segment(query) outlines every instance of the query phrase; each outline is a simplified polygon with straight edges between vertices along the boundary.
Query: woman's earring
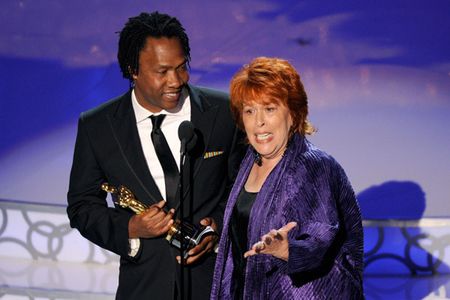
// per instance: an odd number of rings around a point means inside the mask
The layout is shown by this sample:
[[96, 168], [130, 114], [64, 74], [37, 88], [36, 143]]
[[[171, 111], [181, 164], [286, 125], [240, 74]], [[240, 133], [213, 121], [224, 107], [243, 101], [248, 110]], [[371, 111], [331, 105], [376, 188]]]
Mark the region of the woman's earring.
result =
[[254, 149], [253, 150], [254, 157], [254, 161], [258, 166], [262, 166], [262, 159], [260, 154]]

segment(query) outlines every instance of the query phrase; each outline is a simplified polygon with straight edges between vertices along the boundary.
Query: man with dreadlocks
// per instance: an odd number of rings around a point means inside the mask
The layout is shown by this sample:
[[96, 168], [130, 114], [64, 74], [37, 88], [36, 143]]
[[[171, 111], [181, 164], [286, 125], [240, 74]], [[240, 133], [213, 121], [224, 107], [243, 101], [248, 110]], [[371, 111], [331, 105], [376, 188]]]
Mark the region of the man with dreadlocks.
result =
[[[209, 299], [210, 290], [215, 260], [216, 235], [210, 235], [203, 238], [199, 244], [190, 250], [187, 259], [181, 259], [179, 250], [168, 243], [165, 238], [170, 227], [179, 215], [180, 198], [186, 199], [182, 206], [184, 219], [194, 224], [210, 225], [218, 234], [221, 230], [224, 206], [243, 151], [238, 140], [241, 135], [234, 125], [229, 108], [228, 96], [224, 93], [188, 84], [190, 54], [189, 39], [179, 21], [169, 15], [155, 12], [140, 14], [129, 19], [120, 33], [118, 59], [124, 78], [130, 79], [130, 90], [124, 94], [80, 115], [68, 196], [68, 214], [71, 226], [78, 229], [83, 236], [99, 246], [120, 255], [120, 273], [116, 299]], [[105, 192], [100, 187], [105, 182], [112, 186], [125, 186], [147, 209], [139, 215], [119, 206], [108, 207]], [[184, 165], [183, 197], [180, 197], [178, 173], [180, 169], [178, 127], [184, 121], [191, 121], [195, 128], [196, 138]]]

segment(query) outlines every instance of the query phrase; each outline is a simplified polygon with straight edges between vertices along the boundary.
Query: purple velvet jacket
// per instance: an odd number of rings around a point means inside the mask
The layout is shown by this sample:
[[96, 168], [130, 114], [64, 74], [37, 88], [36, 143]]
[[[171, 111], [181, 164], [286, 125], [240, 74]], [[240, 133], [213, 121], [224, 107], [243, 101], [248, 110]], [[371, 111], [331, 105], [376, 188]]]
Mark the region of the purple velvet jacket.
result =
[[[363, 259], [363, 234], [360, 211], [352, 188], [342, 168], [332, 157], [315, 147], [301, 135], [297, 134], [293, 138], [282, 159], [269, 175], [258, 194], [251, 211], [247, 230], [248, 238], [248, 248], [259, 240], [261, 236], [273, 229], [277, 229], [292, 221], [296, 221], [298, 225], [289, 232], [289, 258], [287, 262], [269, 255], [258, 255], [247, 258], [244, 299], [363, 299], [362, 281]], [[224, 222], [215, 269], [211, 299], [232, 299], [231, 292], [234, 284], [232, 251], [229, 230], [230, 218], [238, 195], [246, 181], [254, 161], [252, 151], [248, 149], [228, 200], [224, 218]]]

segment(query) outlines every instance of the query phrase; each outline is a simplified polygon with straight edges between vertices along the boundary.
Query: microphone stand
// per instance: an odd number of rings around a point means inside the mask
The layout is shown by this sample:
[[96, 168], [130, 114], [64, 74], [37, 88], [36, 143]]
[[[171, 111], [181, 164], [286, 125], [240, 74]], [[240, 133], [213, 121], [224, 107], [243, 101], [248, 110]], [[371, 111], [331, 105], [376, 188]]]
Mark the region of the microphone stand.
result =
[[[184, 213], [184, 209], [183, 205], [184, 201], [183, 188], [184, 168], [184, 164], [186, 157], [186, 143], [183, 141], [181, 141], [180, 162], [179, 186], [180, 195], [179, 196], [180, 203], [179, 208], [180, 208], [179, 215], [179, 220], [183, 223]], [[184, 298], [184, 265], [185, 261], [184, 256], [184, 237], [183, 226], [180, 226], [180, 234], [182, 238], [180, 245], [180, 258], [181, 263], [180, 270], [180, 292], [181, 300], [185, 299]]]
[[[193, 124], [189, 121], [183, 121], [180, 125], [178, 131], [178, 135], [181, 142], [180, 153], [180, 160], [179, 189], [179, 209], [180, 207], [179, 216], [180, 224], [183, 224], [184, 220], [184, 192], [183, 188], [184, 170], [184, 165], [185, 161], [188, 156], [188, 144], [196, 141], [196, 137]], [[184, 226], [180, 226], [180, 234], [181, 238], [180, 245], [180, 260], [181, 264], [180, 271], [180, 287], [181, 299], [184, 300], [184, 279], [185, 259], [184, 252], [189, 249], [185, 248], [189, 246], [185, 244], [186, 239], [185, 234], [187, 234]]]

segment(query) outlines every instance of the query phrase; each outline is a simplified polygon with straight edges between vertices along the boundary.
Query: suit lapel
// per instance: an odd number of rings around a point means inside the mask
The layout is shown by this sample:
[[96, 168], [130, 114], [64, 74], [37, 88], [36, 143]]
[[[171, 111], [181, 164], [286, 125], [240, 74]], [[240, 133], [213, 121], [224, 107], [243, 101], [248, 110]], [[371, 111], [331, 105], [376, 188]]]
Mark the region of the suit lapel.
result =
[[[112, 134], [120, 150], [126, 164], [140, 186], [144, 191], [147, 197], [139, 200], [147, 204], [151, 204], [159, 202], [162, 198], [158, 188], [150, 172], [145, 159], [136, 125], [136, 121], [131, 102], [131, 92], [127, 92], [121, 99], [118, 108], [114, 114], [109, 117], [110, 122], [112, 129]], [[189, 191], [191, 183], [195, 178], [204, 160], [203, 156], [209, 144], [215, 123], [218, 107], [211, 104], [206, 98], [201, 96], [194, 87], [188, 86], [191, 104], [191, 120], [195, 127], [198, 137], [198, 149], [189, 161], [186, 171], [193, 175], [190, 180], [185, 176], [184, 184], [185, 198]], [[192, 168], [192, 173], [188, 170]]]
[[[142, 148], [139, 136], [137, 129], [135, 116], [131, 102], [131, 90], [122, 97], [116, 113], [109, 118], [112, 129], [112, 133], [124, 159], [125, 163], [128, 167], [138, 183], [145, 192], [147, 197], [138, 200], [148, 204], [153, 204], [160, 201], [162, 197], [152, 177], [148, 167], [146, 161]], [[147, 200], [149, 196], [150, 200]]]
[[190, 189], [190, 184], [195, 178], [204, 160], [203, 157], [206, 150], [209, 144], [215, 123], [218, 107], [211, 104], [206, 98], [201, 96], [192, 86], [188, 86], [191, 103], [191, 121], [194, 125], [199, 138], [197, 143], [199, 144], [198, 151], [192, 156], [190, 169], [191, 167], [193, 170], [192, 174], [192, 179], [185, 183], [186, 188], [185, 191], [185, 196]]

